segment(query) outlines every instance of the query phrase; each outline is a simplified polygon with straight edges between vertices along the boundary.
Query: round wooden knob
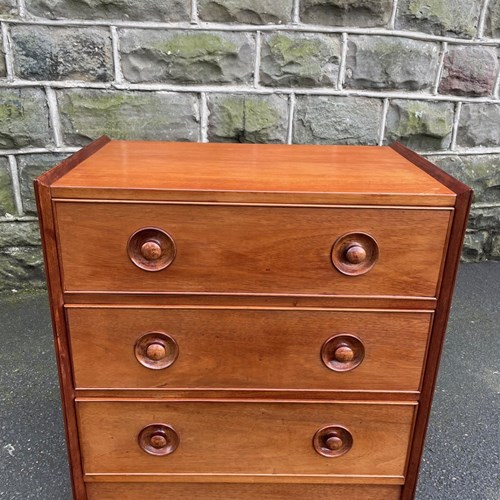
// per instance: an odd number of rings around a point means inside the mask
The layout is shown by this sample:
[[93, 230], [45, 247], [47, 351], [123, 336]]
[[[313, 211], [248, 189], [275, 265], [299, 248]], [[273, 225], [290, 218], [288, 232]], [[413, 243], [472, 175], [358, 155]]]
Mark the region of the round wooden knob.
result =
[[148, 227], [137, 230], [129, 239], [127, 245], [127, 251], [131, 262], [139, 268], [145, 271], [160, 271], [171, 265], [175, 258], [176, 254], [176, 248], [175, 243], [171, 235], [161, 229], [152, 227]]
[[327, 448], [333, 451], [337, 451], [338, 450], [342, 447], [343, 443], [341, 438], [336, 435], [332, 435], [325, 440], [325, 444]]
[[154, 434], [156, 435], [152, 435], [150, 439], [150, 443], [153, 448], [158, 449], [164, 448], [167, 444], [167, 440], [165, 436], [161, 434]]
[[137, 360], [140, 364], [147, 368], [157, 370], [167, 368], [175, 362], [179, 354], [179, 348], [177, 343], [173, 337], [163, 332], [150, 332], [141, 336], [136, 342], [134, 348], [134, 353]]
[[143, 243], [140, 250], [141, 254], [146, 260], [151, 261], [156, 260], [160, 257], [162, 253], [162, 249], [159, 243], [154, 241], [148, 241]]
[[167, 354], [167, 351], [164, 345], [160, 343], [152, 343], [146, 347], [146, 353], [147, 357], [154, 361], [158, 361], [165, 358]]
[[321, 349], [321, 358], [326, 367], [333, 371], [340, 372], [350, 371], [360, 365], [364, 358], [365, 354], [365, 349], [361, 340], [354, 335], [346, 334], [338, 334], [326, 340]]
[[138, 436], [138, 443], [141, 449], [150, 455], [163, 456], [173, 453], [178, 447], [180, 440], [178, 434], [170, 425], [161, 423], [156, 423], [144, 427], [140, 432]]
[[348, 362], [353, 360], [355, 355], [353, 350], [351, 347], [347, 346], [343, 346], [341, 345], [336, 349], [334, 353], [334, 357], [338, 362], [343, 363]]
[[318, 430], [315, 434], [313, 440], [313, 446], [316, 452], [321, 455], [329, 458], [338, 457], [348, 452], [351, 448], [353, 444], [353, 438], [351, 432], [345, 427], [338, 425], [330, 425]]
[[346, 250], [346, 259], [349, 263], [354, 264], [360, 264], [366, 259], [367, 255], [366, 251], [360, 244], [355, 244], [351, 246]]
[[379, 257], [379, 249], [378, 244], [372, 236], [366, 233], [356, 232], [358, 233], [347, 233], [337, 239], [334, 244], [331, 253], [331, 259], [334, 266], [339, 272], [348, 276], [356, 276], [364, 274], [370, 271], [376, 263]]

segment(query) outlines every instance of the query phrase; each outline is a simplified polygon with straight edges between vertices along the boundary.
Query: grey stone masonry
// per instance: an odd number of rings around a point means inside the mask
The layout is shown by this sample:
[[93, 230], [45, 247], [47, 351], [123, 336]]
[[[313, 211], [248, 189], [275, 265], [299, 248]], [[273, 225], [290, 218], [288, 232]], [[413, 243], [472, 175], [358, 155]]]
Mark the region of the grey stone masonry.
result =
[[191, 0], [72, 0], [25, 0], [26, 6], [29, 13], [43, 18], [56, 19], [64, 18], [69, 19], [107, 19], [153, 21], [190, 21]]
[[487, 35], [491, 37], [500, 38], [500, 0], [490, 0], [488, 6], [488, 10], [486, 20], [486, 27], [485, 31]]
[[14, 197], [14, 193], [12, 187], [12, 181], [8, 159], [4, 157], [0, 157], [0, 217], [9, 214], [14, 215], [16, 211]]
[[121, 30], [121, 55], [124, 77], [131, 82], [204, 83], [250, 83], [253, 78], [255, 51], [255, 41], [252, 35], [244, 33], [170, 31], [135, 30]]
[[386, 144], [395, 141], [399, 141], [413, 149], [424, 151], [439, 149], [445, 149], [450, 145], [453, 130], [454, 108], [453, 103], [399, 100], [392, 100], [389, 106], [386, 129]]
[[37, 88], [0, 88], [0, 149], [15, 149], [29, 146], [36, 147], [44, 147], [52, 144], [52, 136], [49, 124], [48, 108], [44, 90]]
[[18, 14], [17, 4], [16, 0], [0, 0], [0, 16], [7, 17], [14, 17]]
[[302, 21], [306, 23], [319, 24], [324, 24], [336, 26], [359, 26], [364, 27], [385, 26], [389, 21], [391, 16], [392, 0], [302, 0], [300, 13]]
[[262, 45], [260, 80], [263, 85], [270, 86], [295, 86], [302, 87], [325, 86], [336, 86], [338, 75], [340, 56], [340, 45], [338, 36], [318, 34], [308, 34], [279, 32], [263, 36]]
[[198, 0], [199, 16], [201, 20], [206, 21], [225, 23], [272, 24], [285, 24], [291, 22], [292, 18], [293, 0]]
[[297, 99], [294, 127], [294, 142], [301, 144], [311, 143], [324, 144], [377, 144], [379, 130], [382, 105], [380, 100], [357, 97], [346, 97], [304, 96]]
[[208, 137], [211, 142], [241, 142], [264, 143], [286, 143], [287, 135], [288, 111], [288, 98], [277, 95], [265, 95], [253, 96], [222, 94], [215, 94], [209, 98], [209, 120]]
[[111, 38], [109, 31], [105, 28], [76, 28], [36, 26], [24, 26], [20, 25], [12, 27], [11, 32], [15, 65], [14, 69], [17, 76], [22, 79], [45, 80], [80, 80], [94, 82], [103, 82], [112, 80], [114, 75], [113, 68]]
[[435, 80], [439, 61], [439, 45], [422, 41], [385, 36], [353, 36], [349, 38], [349, 47], [346, 66], [346, 87], [360, 89], [367, 88], [390, 89], [405, 89], [416, 90], [429, 89]]
[[473, 37], [476, 33], [480, 15], [483, 0], [400, 0], [398, 6], [398, 12], [396, 24], [397, 28], [415, 30], [438, 35], [446, 35], [454, 37]]
[[81, 146], [102, 135], [107, 134], [116, 139], [168, 140], [173, 141], [199, 141], [198, 112], [198, 102], [195, 96], [185, 93], [179, 94], [167, 92], [143, 92], [135, 91], [123, 92], [108, 90], [79, 89], [57, 91], [60, 109], [63, 137], [66, 144], [74, 146]]
[[3, 40], [0, 39], [0, 78], [5, 77], [6, 75], [5, 55], [3, 44]]
[[500, 145], [500, 104], [470, 104], [468, 103], [463, 105], [460, 116], [457, 139], [458, 144], [465, 147], [470, 146], [481, 146], [488, 147]]
[[498, 52], [496, 48], [492, 47], [456, 46], [451, 46], [445, 54], [442, 79], [439, 88], [439, 92], [444, 94], [448, 93], [458, 95], [473, 95], [480, 96], [489, 95], [493, 94], [497, 73], [498, 75]]
[[103, 133], [115, 139], [221, 142], [353, 144], [386, 145], [398, 140], [464, 180], [476, 190], [464, 253], [465, 260], [500, 259], [500, 60], [500, 0], [0, 0], [0, 289], [43, 286], [39, 240], [33, 236], [36, 225], [36, 211], [32, 183], [35, 177]]
[[64, 159], [68, 155], [60, 154], [29, 154], [20, 156], [18, 160], [18, 166], [20, 189], [23, 202], [23, 209], [26, 214], [35, 215], [37, 210], [36, 206], [33, 183], [34, 179]]

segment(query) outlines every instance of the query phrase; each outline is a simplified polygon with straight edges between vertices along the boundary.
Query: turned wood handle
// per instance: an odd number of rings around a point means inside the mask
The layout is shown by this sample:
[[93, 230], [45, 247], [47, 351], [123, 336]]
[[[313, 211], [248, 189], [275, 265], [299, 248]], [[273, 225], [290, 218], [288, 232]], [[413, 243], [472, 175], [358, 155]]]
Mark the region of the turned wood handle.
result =
[[354, 243], [346, 249], [345, 257], [348, 262], [352, 264], [359, 264], [363, 262], [367, 258], [367, 253], [364, 247], [358, 243]]
[[156, 260], [161, 257], [162, 253], [162, 248], [159, 242], [152, 240], [150, 240], [143, 243], [140, 249], [141, 254], [146, 260], [151, 261]]
[[341, 345], [335, 350], [334, 355], [334, 359], [340, 363], [344, 363], [349, 362], [353, 360], [355, 356], [355, 354], [353, 350], [350, 346], [346, 345]]
[[328, 458], [332, 458], [341, 456], [348, 452], [352, 447], [353, 443], [353, 438], [351, 433], [347, 428], [340, 425], [329, 425], [318, 430], [314, 436], [313, 441], [313, 446], [316, 452], [321, 455]]
[[164, 345], [160, 343], [152, 342], [154, 343], [149, 344], [146, 349], [146, 356], [150, 359], [154, 361], [158, 361], [163, 359], [167, 356], [167, 351]]
[[164, 456], [173, 453], [177, 448], [180, 441], [179, 436], [172, 426], [162, 423], [154, 423], [143, 428], [138, 435], [138, 445], [143, 451], [151, 455], [158, 456]]

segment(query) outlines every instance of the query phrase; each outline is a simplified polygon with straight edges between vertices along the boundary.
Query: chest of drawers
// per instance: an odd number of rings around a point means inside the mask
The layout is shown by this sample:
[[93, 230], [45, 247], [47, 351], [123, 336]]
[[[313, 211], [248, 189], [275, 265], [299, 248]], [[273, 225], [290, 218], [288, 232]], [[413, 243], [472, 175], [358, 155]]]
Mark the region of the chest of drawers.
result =
[[102, 137], [35, 180], [53, 322], [74, 496], [76, 500], [202, 499], [206, 500], [363, 499], [409, 499], [413, 496], [471, 195], [470, 189], [400, 144], [384, 147], [193, 144], [114, 141]]

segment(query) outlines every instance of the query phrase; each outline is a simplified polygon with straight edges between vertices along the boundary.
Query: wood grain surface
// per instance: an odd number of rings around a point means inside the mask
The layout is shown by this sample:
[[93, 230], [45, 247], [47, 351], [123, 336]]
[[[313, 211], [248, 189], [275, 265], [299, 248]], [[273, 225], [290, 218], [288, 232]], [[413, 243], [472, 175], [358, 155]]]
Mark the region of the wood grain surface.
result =
[[369, 485], [360, 485], [352, 486], [348, 485], [296, 484], [212, 484], [185, 484], [173, 483], [167, 484], [155, 483], [87, 483], [88, 500], [167, 500], [285, 500], [298, 499], [311, 500], [399, 500], [401, 486]]
[[[332, 311], [169, 308], [72, 308], [67, 309], [68, 324], [70, 332], [76, 388], [237, 388], [343, 390], [418, 391], [432, 314], [425, 312], [338, 312]], [[328, 369], [322, 361], [320, 354], [323, 343], [333, 335], [353, 334], [364, 344], [365, 356], [360, 365], [351, 371], [340, 373]], [[179, 356], [171, 366], [162, 370], [148, 369], [137, 361], [133, 345], [145, 334], [156, 331], [168, 333], [178, 343]]]
[[[344, 208], [283, 208], [161, 205], [155, 204], [58, 202], [56, 206], [59, 240], [65, 289], [77, 291], [92, 290], [210, 292], [330, 294], [369, 295], [435, 296], [444, 253], [450, 215], [448, 210]], [[127, 240], [138, 228], [152, 226], [168, 231], [177, 246], [177, 256], [169, 268], [156, 272], [144, 271], [133, 264], [127, 254]], [[334, 268], [330, 255], [333, 244], [341, 235], [353, 231], [369, 233], [378, 242], [379, 258], [372, 270], [360, 276], [346, 276]]]
[[[410, 404], [393, 405], [304, 403], [212, 402], [96, 402], [86, 401], [77, 403], [84, 467], [85, 473], [151, 473], [169, 475], [174, 474], [283, 475], [350, 475], [403, 476], [415, 407]], [[137, 437], [142, 428], [152, 423], [163, 423], [172, 426], [179, 436], [179, 447], [171, 455], [160, 457], [148, 455], [137, 445]], [[353, 445], [350, 451], [341, 457], [325, 458], [314, 450], [312, 440], [315, 432], [327, 425], [342, 425], [350, 431], [353, 437]]]
[[119, 198], [198, 201], [272, 202], [291, 203], [309, 202], [314, 203], [355, 203], [362, 199], [367, 204], [393, 203], [413, 205], [450, 206], [454, 204], [454, 193], [389, 147], [360, 146], [356, 147], [338, 146], [227, 144], [168, 143], [129, 141], [113, 141], [53, 185], [53, 196], [58, 197]]

